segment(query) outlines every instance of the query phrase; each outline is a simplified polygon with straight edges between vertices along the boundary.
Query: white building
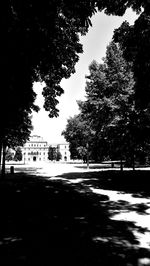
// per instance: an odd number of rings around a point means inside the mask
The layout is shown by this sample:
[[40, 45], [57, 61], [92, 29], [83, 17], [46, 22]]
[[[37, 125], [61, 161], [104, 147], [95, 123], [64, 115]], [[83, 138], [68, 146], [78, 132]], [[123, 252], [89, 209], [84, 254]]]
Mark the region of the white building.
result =
[[26, 142], [22, 149], [22, 151], [23, 159], [24, 163], [28, 163], [34, 161], [47, 161], [48, 159], [48, 149], [49, 147], [47, 142], [43, 140], [43, 138], [39, 136], [35, 135], [34, 135], [32, 136], [31, 136], [29, 141]]
[[28, 140], [22, 148], [23, 162], [26, 163], [35, 162], [48, 161], [48, 152], [49, 146], [57, 148], [57, 151], [59, 151], [61, 155], [61, 161], [70, 161], [70, 156], [69, 145], [68, 143], [62, 144], [51, 145], [46, 141], [44, 141], [42, 137], [35, 135], [34, 135], [30, 137], [29, 142]]
[[70, 161], [70, 157], [69, 144], [67, 143], [63, 144], [59, 144], [57, 145], [58, 149], [58, 150], [60, 153], [62, 158], [60, 159], [63, 161]]

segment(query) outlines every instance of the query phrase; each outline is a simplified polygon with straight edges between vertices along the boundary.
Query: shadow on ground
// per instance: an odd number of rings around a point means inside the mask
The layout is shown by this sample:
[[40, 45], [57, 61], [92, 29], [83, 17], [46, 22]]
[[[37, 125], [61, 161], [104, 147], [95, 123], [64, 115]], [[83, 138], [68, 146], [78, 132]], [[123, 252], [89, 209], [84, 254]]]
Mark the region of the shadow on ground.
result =
[[149, 182], [150, 180], [150, 170], [137, 170], [133, 171], [133, 170], [126, 171], [114, 170], [109, 170], [107, 169], [105, 170], [97, 172], [92, 171], [94, 172], [72, 173], [64, 174], [64, 176], [70, 178], [74, 179], [81, 178], [85, 179], [85, 182], [85, 183], [90, 185], [91, 184], [98, 188], [113, 190], [121, 191], [131, 193], [139, 194], [139, 196], [150, 196]]
[[[58, 180], [44, 179], [43, 177], [31, 176], [23, 174], [7, 175], [5, 181], [1, 181], [0, 186], [0, 205], [1, 223], [0, 230], [0, 246], [1, 252], [0, 265], [13, 265], [20, 266], [29, 265], [54, 266], [58, 265], [71, 266], [104, 266], [108, 265], [119, 266], [129, 266], [133, 265], [137, 266], [138, 259], [144, 257], [149, 257], [149, 251], [142, 248], [137, 248], [138, 241], [135, 238], [132, 232], [135, 227], [134, 223], [126, 221], [119, 221], [111, 220], [110, 205], [114, 213], [118, 204], [111, 206], [107, 196], [101, 195], [95, 196], [89, 192], [88, 187], [92, 184], [96, 187], [101, 186], [108, 189], [129, 190], [141, 196], [144, 194], [148, 197], [148, 191], [147, 186], [142, 184], [147, 180], [148, 176], [146, 172], [141, 176], [142, 172], [137, 174], [138, 178], [133, 173], [133, 182], [127, 175], [121, 176], [119, 172], [115, 174], [110, 172], [108, 173], [71, 173], [61, 176], [67, 178], [71, 177], [75, 179], [79, 177], [84, 178], [87, 185], [87, 190], [83, 190], [81, 184], [68, 184], [62, 180]], [[123, 208], [124, 203], [120, 202], [121, 203]], [[142, 181], [139, 180], [142, 176]]]

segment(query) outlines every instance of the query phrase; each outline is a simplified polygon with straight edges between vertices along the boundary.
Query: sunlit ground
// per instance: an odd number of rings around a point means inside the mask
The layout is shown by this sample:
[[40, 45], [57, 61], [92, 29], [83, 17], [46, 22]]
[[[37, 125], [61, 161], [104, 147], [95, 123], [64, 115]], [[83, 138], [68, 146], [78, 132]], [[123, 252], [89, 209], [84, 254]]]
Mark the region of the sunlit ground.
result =
[[[150, 248], [150, 198], [141, 198], [136, 197], [129, 193], [121, 193], [117, 191], [106, 190], [102, 189], [95, 189], [94, 187], [90, 187], [91, 193], [99, 194], [102, 195], [106, 195], [109, 197], [109, 201], [119, 202], [122, 201], [126, 202], [127, 207], [128, 205], [143, 204], [147, 206], [147, 208], [144, 213], [137, 213], [135, 209], [135, 211], [129, 211], [128, 208], [123, 210], [119, 209], [117, 210], [117, 214], [112, 215], [111, 219], [116, 220], [133, 222], [136, 226], [141, 228], [141, 232], [142, 231], [142, 227], [144, 229], [144, 233], [142, 232], [140, 233], [136, 228], [133, 232], [136, 238], [139, 242], [140, 243], [136, 245], [144, 248]], [[80, 183], [85, 182], [85, 179], [80, 179], [82, 178], [68, 180], [68, 179], [63, 178], [64, 181], [75, 184], [76, 183]], [[53, 179], [59, 178], [57, 177], [53, 177]], [[95, 239], [97, 241], [98, 239], [99, 238]], [[86, 186], [85, 184], [85, 188], [86, 190]], [[62, 179], [61, 176], [60, 179]]]
[[[143, 234], [141, 231], [141, 233], [136, 230], [133, 232], [135, 236], [139, 242], [139, 246], [145, 248], [150, 248], [150, 198], [148, 199], [143, 197], [143, 198], [136, 197], [129, 193], [121, 193], [117, 191], [106, 190], [102, 189], [97, 189], [93, 187], [90, 186], [91, 193], [99, 194], [102, 195], [106, 195], [108, 196], [110, 201], [112, 201], [117, 202], [122, 201], [126, 202], [126, 205], [144, 204], [148, 207], [147, 208], [144, 213], [137, 213], [135, 209], [135, 211], [130, 211], [127, 209], [121, 210], [117, 210], [117, 213], [114, 215], [112, 215], [111, 219], [116, 220], [130, 221], [132, 222], [137, 226], [142, 228], [146, 230]], [[85, 165], [84, 164], [84, 168], [80, 168], [74, 167], [78, 165], [60, 164], [54, 164], [48, 165], [50, 164], [45, 164], [43, 168], [39, 170], [37, 174], [41, 174], [45, 176], [53, 175], [53, 179], [58, 179], [58, 178], [62, 179], [68, 183], [83, 183], [86, 189], [85, 179], [80, 178], [72, 179], [69, 180], [61, 177], [54, 177], [65, 173], [74, 172], [89, 172], [94, 170], [92, 169], [86, 169]], [[150, 168], [142, 168], [142, 170], [146, 170]], [[102, 171], [107, 170], [109, 169], [101, 169], [101, 172]], [[100, 169], [93, 169], [99, 171], [100, 171]], [[125, 170], [130, 170], [127, 168], [125, 168]]]
[[[82, 191], [86, 191], [88, 187], [88, 189], [92, 195], [107, 195], [109, 199], [107, 200], [113, 204], [113, 201], [119, 205], [116, 211], [112, 210], [112, 214], [111, 218], [112, 220], [127, 221], [132, 222], [136, 225], [133, 233], [136, 238], [140, 243], [134, 245], [137, 246], [150, 249], [150, 197], [146, 197], [142, 196], [139, 197], [130, 193], [120, 192], [113, 190], [108, 190], [95, 187], [92, 181], [90, 185], [85, 182], [89, 179], [82, 178], [82, 174], [81, 177], [74, 177], [70, 174], [70, 176], [65, 177], [65, 174], [71, 173], [88, 173], [93, 172], [94, 165], [90, 165], [91, 169], [86, 169], [86, 164], [82, 165], [62, 163], [45, 163], [41, 164], [34, 163], [25, 166], [23, 165], [18, 168], [16, 167], [15, 171], [21, 171], [21, 167], [24, 171], [24, 168], [28, 169], [29, 173], [39, 176], [42, 176], [46, 178], [50, 178], [50, 180], [61, 180], [66, 183], [71, 185], [72, 184], [82, 184]], [[137, 212], [136, 208], [133, 207], [137, 204], [139, 204], [142, 206], [146, 206], [145, 211]], [[110, 168], [101, 169], [95, 167], [94, 171], [104, 171], [113, 170]], [[101, 241], [103, 239], [97, 237], [93, 240], [97, 241]], [[121, 207], [121, 201], [124, 205], [124, 208]], [[150, 170], [150, 168], [145, 168], [145, 170]], [[140, 227], [140, 231], [136, 229]], [[105, 239], [105, 241], [109, 241], [109, 239]], [[125, 170], [131, 170], [126, 168]], [[130, 205], [130, 211], [128, 206]], [[141, 169], [144, 170], [144, 168]]]
[[[103, 195], [107, 195], [109, 197], [109, 201], [118, 202], [123, 201], [127, 207], [130, 203], [131, 206], [137, 204], [144, 204], [147, 208], [144, 213], [139, 213], [135, 210], [128, 211], [128, 208], [122, 210], [121, 208], [117, 210], [114, 215], [114, 209], [111, 219], [115, 220], [130, 221], [134, 223], [137, 227], [141, 227], [141, 232], [135, 229], [134, 234], [139, 242], [139, 246], [145, 248], [150, 248], [150, 198], [138, 197], [130, 193], [121, 193], [117, 191], [106, 190], [102, 189], [98, 189], [90, 185], [88, 188], [90, 189], [91, 193]], [[69, 178], [67, 175], [67, 178], [60, 176], [66, 173], [77, 173], [92, 172], [94, 167], [94, 171], [105, 171], [112, 170], [111, 168], [99, 169], [99, 167], [95, 167], [91, 164], [89, 169], [86, 168], [86, 164], [74, 164], [60, 163], [54, 162], [52, 163], [33, 163], [26, 166], [27, 169], [29, 169], [29, 173], [38, 175], [46, 177], [50, 177], [51, 180], [58, 179], [64, 182], [72, 184], [77, 184], [82, 183], [83, 187], [87, 190], [87, 184], [84, 183], [88, 179], [78, 178]], [[142, 168], [142, 170], [148, 170], [150, 168]], [[142, 234], [142, 228], [145, 230]], [[125, 170], [129, 170], [127, 167]], [[22, 168], [25, 167], [23, 164]], [[16, 170], [17, 173], [17, 167]], [[98, 237], [97, 240], [98, 242]]]
[[126, 203], [127, 207], [128, 205], [143, 204], [147, 206], [147, 209], [143, 212], [145, 213], [139, 213], [138, 214], [136, 210], [132, 211], [128, 211], [128, 209], [118, 210], [117, 209], [118, 214], [112, 215], [111, 219], [116, 220], [120, 220], [133, 222], [136, 226], [137, 226], [147, 230], [143, 233], [138, 232], [135, 228], [135, 231], [133, 232], [135, 236], [139, 242], [138, 246], [145, 248], [150, 248], [150, 199], [144, 198], [139, 197], [141, 198], [136, 197], [129, 193], [122, 193], [115, 191], [106, 190], [91, 188], [92, 193], [107, 195], [108, 196], [110, 201], [114, 201], [116, 202], [123, 201]]

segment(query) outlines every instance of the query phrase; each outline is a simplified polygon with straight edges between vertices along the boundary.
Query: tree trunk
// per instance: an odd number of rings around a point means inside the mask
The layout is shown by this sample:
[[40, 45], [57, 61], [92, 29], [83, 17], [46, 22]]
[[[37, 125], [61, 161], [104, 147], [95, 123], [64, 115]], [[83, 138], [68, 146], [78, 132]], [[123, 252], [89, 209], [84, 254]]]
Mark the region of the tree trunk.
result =
[[2, 164], [2, 177], [6, 176], [5, 175], [5, 162], [6, 150], [6, 146], [3, 142], [2, 149], [3, 153]]
[[89, 169], [89, 144], [87, 142], [87, 169]]
[[2, 142], [0, 140], [0, 174], [1, 172], [1, 165], [2, 153]]
[[135, 169], [135, 156], [134, 147], [133, 149], [133, 153], [132, 160], [132, 165], [134, 171]]
[[120, 170], [123, 171], [123, 161], [121, 157], [120, 164]]

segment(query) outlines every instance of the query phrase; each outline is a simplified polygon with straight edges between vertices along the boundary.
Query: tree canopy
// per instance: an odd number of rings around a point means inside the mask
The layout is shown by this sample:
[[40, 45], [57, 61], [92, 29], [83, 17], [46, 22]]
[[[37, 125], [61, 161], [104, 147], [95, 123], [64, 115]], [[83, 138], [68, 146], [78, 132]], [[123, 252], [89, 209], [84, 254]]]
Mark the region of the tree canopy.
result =
[[150, 141], [150, 116], [148, 110], [139, 110], [135, 103], [135, 92], [134, 88], [135, 84], [134, 76], [132, 70], [132, 64], [124, 59], [123, 52], [118, 44], [111, 42], [107, 47], [106, 52], [106, 56], [101, 64], [94, 61], [90, 64], [89, 69], [90, 74], [85, 78], [87, 79], [86, 86], [86, 100], [78, 102], [80, 110], [80, 114], [69, 119], [66, 129], [63, 133], [66, 139], [75, 150], [81, 150], [80, 146], [86, 147], [86, 142], [88, 141], [91, 159], [100, 160], [105, 158], [114, 159], [126, 159], [131, 164], [135, 155], [145, 153], [147, 149], [146, 146]]
[[58, 147], [49, 146], [48, 153], [48, 159], [52, 161], [58, 161], [62, 159], [62, 156], [58, 148]]
[[69, 146], [71, 154], [71, 158], [74, 159], [81, 159], [82, 157], [81, 150], [85, 149], [87, 141], [87, 133], [85, 129], [86, 125], [86, 123], [84, 123], [81, 117], [81, 115], [75, 115], [74, 117], [70, 117], [67, 121], [67, 125], [65, 130], [61, 133], [63, 134], [67, 142], [69, 142]]
[[14, 159], [16, 161], [21, 161], [22, 159], [22, 151], [20, 147], [17, 147], [15, 152]]
[[[50, 0], [41, 1], [25, 0], [20, 1], [8, 0], [8, 39], [8, 49], [1, 53], [1, 73], [2, 77], [1, 102], [5, 103], [0, 105], [0, 119], [1, 123], [0, 136], [0, 143], [4, 137], [7, 138], [7, 134], [10, 130], [15, 129], [22, 124], [27, 113], [31, 113], [32, 110], [38, 110], [34, 103], [36, 95], [33, 89], [33, 81], [44, 81], [43, 95], [45, 99], [44, 106], [45, 110], [49, 112], [50, 117], [58, 116], [58, 111], [57, 106], [58, 102], [58, 98], [63, 92], [60, 82], [64, 78], [69, 78], [71, 74], [75, 72], [75, 65], [79, 58], [79, 54], [83, 52], [82, 46], [80, 42], [80, 35], [86, 33], [91, 25], [91, 18], [94, 13], [103, 11], [109, 15], [117, 15], [122, 16], [128, 7], [141, 14], [134, 26], [127, 31], [125, 40], [133, 34], [133, 51], [135, 51], [135, 60], [132, 60], [134, 65], [133, 68], [137, 82], [137, 91], [140, 98], [144, 94], [144, 101], [148, 102], [149, 88], [149, 65], [148, 56], [142, 58], [144, 48], [149, 39], [149, 5], [148, 1], [137, 0], [114, 1], [88, 0], [90, 1], [80, 0]], [[128, 54], [129, 46], [127, 41], [122, 45]], [[142, 42], [137, 42], [142, 35]], [[141, 70], [144, 65], [144, 74]], [[148, 55], [148, 50], [146, 47], [146, 52]]]
[[136, 102], [139, 108], [149, 108], [150, 112], [150, 79], [149, 75], [150, 71], [150, 6], [148, 12], [148, 8], [143, 12], [135, 22], [134, 26], [130, 26], [128, 22], [124, 22], [119, 28], [115, 30], [114, 35], [114, 40], [120, 43], [125, 57], [129, 62], [132, 62], [132, 68], [134, 76], [136, 82], [135, 86], [136, 98]]
[[[35, 98], [35, 93], [33, 92], [32, 85], [33, 81], [42, 80], [46, 84], [43, 90], [43, 95], [45, 98], [44, 108], [49, 112], [49, 117], [58, 116], [58, 111], [56, 107], [58, 101], [58, 97], [63, 93], [63, 89], [60, 86], [60, 81], [64, 78], [68, 78], [75, 70], [75, 65], [79, 58], [79, 55], [82, 51], [82, 46], [79, 40], [79, 34], [83, 34], [87, 32], [89, 27], [91, 24], [91, 17], [95, 12], [104, 10], [106, 14], [118, 15], [122, 16], [128, 7], [130, 7], [137, 12], [139, 12], [147, 6], [144, 1], [133, 1], [129, 0], [123, 1], [108, 1], [92, 0], [88, 1], [80, 0], [76, 1], [60, 0], [54, 1], [45, 0], [44, 2], [38, 1], [20, 1], [9, 0], [8, 5], [8, 48], [7, 55], [3, 54], [2, 59], [3, 69], [5, 69], [7, 56], [8, 69], [5, 73], [5, 78], [7, 74], [8, 88], [13, 109], [19, 109], [19, 107], [28, 109], [29, 107], [34, 108], [33, 102]], [[5, 101], [7, 98], [7, 93], [4, 95]], [[20, 99], [16, 104], [16, 97]]]

